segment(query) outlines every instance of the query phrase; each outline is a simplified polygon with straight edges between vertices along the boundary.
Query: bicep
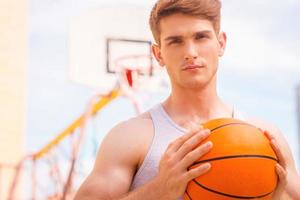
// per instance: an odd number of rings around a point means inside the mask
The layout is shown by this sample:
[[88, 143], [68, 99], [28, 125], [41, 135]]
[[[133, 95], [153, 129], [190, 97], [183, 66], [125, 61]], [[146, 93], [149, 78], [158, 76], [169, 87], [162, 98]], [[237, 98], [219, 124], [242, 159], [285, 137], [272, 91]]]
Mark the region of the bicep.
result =
[[128, 192], [130, 186], [131, 174], [129, 171], [120, 167], [115, 167], [109, 171], [103, 172], [95, 170], [90, 174], [81, 186], [76, 196], [75, 200], [102, 200], [108, 200], [120, 197]]
[[133, 139], [132, 141], [129, 136], [124, 141], [124, 134], [122, 130], [120, 133], [120, 129], [116, 129], [118, 130], [114, 130], [107, 135], [103, 141], [98, 152], [94, 168], [92, 172], [83, 184], [80, 189], [78, 193], [90, 197], [87, 199], [97, 199], [102, 200], [118, 198], [129, 192], [130, 187], [136, 168], [137, 164], [139, 160], [139, 153], [138, 148], [135, 144]]

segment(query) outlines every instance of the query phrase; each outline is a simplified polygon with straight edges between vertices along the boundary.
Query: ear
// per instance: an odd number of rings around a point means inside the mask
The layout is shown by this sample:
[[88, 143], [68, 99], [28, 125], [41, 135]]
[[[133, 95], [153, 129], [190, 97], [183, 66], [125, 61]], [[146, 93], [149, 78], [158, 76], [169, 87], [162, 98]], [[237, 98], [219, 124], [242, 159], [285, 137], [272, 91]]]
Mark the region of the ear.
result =
[[165, 64], [161, 55], [161, 50], [159, 45], [155, 44], [153, 44], [151, 48], [152, 48], [152, 52], [155, 57], [157, 61], [161, 67], [165, 66]]
[[226, 47], [227, 40], [227, 36], [225, 32], [220, 32], [218, 38], [219, 43], [220, 47], [219, 52], [219, 57], [222, 57], [224, 54]]

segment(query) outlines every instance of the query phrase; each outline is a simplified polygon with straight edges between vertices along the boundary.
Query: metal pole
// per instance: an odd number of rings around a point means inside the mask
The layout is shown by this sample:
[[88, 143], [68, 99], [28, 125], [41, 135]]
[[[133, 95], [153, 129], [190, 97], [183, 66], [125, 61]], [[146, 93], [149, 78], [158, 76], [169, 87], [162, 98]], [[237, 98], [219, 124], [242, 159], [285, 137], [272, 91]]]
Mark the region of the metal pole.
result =
[[[298, 146], [299, 156], [300, 154], [300, 85], [298, 85], [296, 89], [296, 102], [297, 108], [298, 126], [298, 144], [299, 148]], [[300, 163], [300, 156], [298, 159], [298, 163], [300, 164], [299, 161]]]
[[31, 175], [32, 181], [31, 179], [32, 183], [32, 192], [31, 190], [32, 194], [32, 198], [30, 199], [35, 200], [36, 200], [36, 193], [37, 189], [36, 191], [37, 186], [36, 171], [36, 160], [33, 159], [32, 162], [32, 168]]

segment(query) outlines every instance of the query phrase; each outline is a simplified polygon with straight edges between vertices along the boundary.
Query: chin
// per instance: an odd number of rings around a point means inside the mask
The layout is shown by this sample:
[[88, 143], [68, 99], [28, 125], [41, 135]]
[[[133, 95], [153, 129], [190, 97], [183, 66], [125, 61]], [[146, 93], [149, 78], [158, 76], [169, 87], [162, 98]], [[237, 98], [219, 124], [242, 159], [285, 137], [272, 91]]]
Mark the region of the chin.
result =
[[193, 82], [188, 82], [182, 85], [184, 85], [184, 88], [189, 89], [201, 89], [206, 87], [209, 83], [208, 81], [191, 81]]

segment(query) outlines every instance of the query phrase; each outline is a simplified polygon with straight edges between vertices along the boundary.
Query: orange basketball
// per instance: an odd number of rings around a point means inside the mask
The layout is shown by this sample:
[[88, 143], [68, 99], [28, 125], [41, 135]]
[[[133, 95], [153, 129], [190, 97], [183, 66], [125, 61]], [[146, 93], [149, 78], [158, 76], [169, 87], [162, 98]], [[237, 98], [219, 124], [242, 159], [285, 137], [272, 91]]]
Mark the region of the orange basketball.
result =
[[273, 192], [277, 183], [277, 177], [275, 167], [277, 160], [275, 153], [270, 145], [267, 137], [257, 128], [245, 122], [233, 119], [215, 119], [204, 124], [204, 128], [211, 129], [211, 134], [204, 142], [209, 141], [213, 141], [213, 147], [211, 151], [202, 157], [190, 167], [193, 168], [199, 166], [201, 163], [210, 162], [212, 166], [210, 170], [205, 174], [189, 182], [184, 197], [185, 200], [222, 200], [245, 199], [252, 199], [271, 200]]

